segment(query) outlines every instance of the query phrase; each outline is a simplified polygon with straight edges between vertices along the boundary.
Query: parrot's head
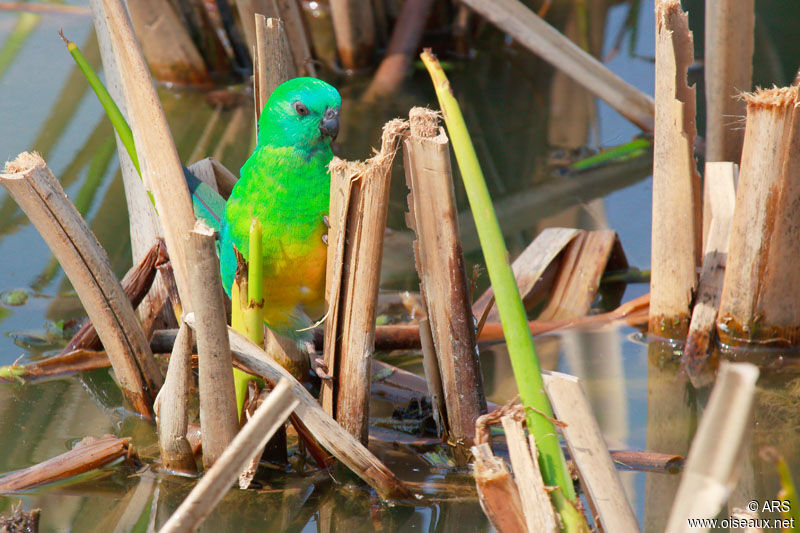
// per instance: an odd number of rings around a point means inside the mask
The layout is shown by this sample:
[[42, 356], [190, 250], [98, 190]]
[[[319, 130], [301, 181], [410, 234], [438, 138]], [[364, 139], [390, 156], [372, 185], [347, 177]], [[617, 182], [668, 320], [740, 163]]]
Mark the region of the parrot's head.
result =
[[258, 145], [289, 146], [312, 150], [324, 146], [328, 146], [339, 132], [339, 115], [341, 104], [341, 97], [334, 87], [319, 79], [308, 77], [300, 77], [286, 81], [274, 90], [264, 108], [259, 120]]

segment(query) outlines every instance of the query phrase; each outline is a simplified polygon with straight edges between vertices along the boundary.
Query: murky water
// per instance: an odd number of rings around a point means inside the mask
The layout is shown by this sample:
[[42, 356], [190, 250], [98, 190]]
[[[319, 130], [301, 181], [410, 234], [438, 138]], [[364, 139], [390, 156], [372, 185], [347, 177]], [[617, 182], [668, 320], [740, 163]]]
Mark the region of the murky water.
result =
[[[634, 126], [521, 48], [505, 46], [500, 35], [486, 27], [476, 57], [468, 62], [454, 61], [450, 75], [488, 179], [512, 256], [519, 253], [542, 228], [556, 226], [616, 229], [631, 265], [649, 267], [651, 180], [648, 160], [636, 162], [609, 176], [566, 175], [553, 166], [580, 148], [624, 144], [639, 132]], [[40, 150], [110, 255], [116, 274], [123, 274], [131, 264], [125, 204], [110, 127], [57, 36], [59, 27], [91, 57], [98, 55], [88, 16], [0, 13], [0, 95], [0, 159], [10, 159], [23, 150]], [[202, 531], [342, 531], [397, 530], [448, 531], [489, 529], [464, 473], [436, 466], [403, 445], [375, 443], [375, 450], [401, 478], [419, 482], [427, 497], [418, 506], [383, 506], [364, 487], [339, 484], [344, 478], [310, 471], [303, 475], [274, 472], [258, 493], [232, 490], [203, 526]], [[538, 338], [537, 347], [544, 366], [580, 376], [610, 447], [685, 454], [709, 392], [694, 390], [676, 371], [676, 348], [640, 341], [636, 331], [624, 327]], [[122, 398], [106, 370], [77, 376], [29, 384], [0, 383], [0, 473], [22, 468], [64, 452], [85, 435], [132, 435], [143, 458], [157, 454], [153, 428], [121, 408]], [[43, 241], [4, 192], [0, 190], [0, 291], [23, 289], [30, 296], [22, 306], [0, 305], [0, 364], [31, 360], [56, 351], [70, 332], [71, 321], [82, 315], [81, 305]], [[0, 512], [21, 498], [26, 508], [42, 508], [42, 531], [141, 531], [160, 526], [192, 487], [190, 480], [112, 465], [88, 476], [0, 499]], [[200, 92], [159, 91], [182, 158], [188, 163], [211, 154], [235, 171], [253, 146], [252, 107], [245, 96], [239, 105], [223, 105]], [[771, 469], [756, 454], [765, 444], [775, 445], [794, 467], [800, 463], [798, 406], [800, 383], [791, 373], [771, 373], [760, 381], [754, 436], [742, 456], [741, 481], [731, 500], [772, 499], [779, 488]], [[405, 115], [412, 105], [436, 105], [426, 73], [418, 71], [400, 94], [374, 105], [357, 101], [365, 81], [331, 78], [344, 95], [344, 124], [338, 145], [341, 155], [361, 159], [378, 140], [380, 126], [390, 117]], [[758, 2], [755, 81], [782, 84], [791, 78], [799, 60], [786, 27], [796, 27], [800, 14], [793, 2]], [[382, 287], [415, 290], [417, 282], [404, 218], [406, 191], [400, 168], [393, 186]], [[653, 94], [653, 1], [640, 2], [633, 45], [625, 34], [620, 52], [606, 64], [631, 84]], [[622, 472], [623, 485], [645, 530], [661, 532], [678, 482], [678, 476]], [[608, 53], [629, 13], [629, 4], [592, 1], [589, 8], [590, 45]], [[481, 351], [487, 394], [500, 403], [516, 395], [505, 348], [497, 345]], [[481, 258], [463, 191], [457, 189], [468, 269]], [[574, 13], [559, 2], [551, 18], [568, 33], [578, 26]], [[702, 41], [701, 1], [686, 2], [698, 44]], [[630, 285], [625, 300], [646, 293], [647, 285]], [[421, 371], [418, 359], [405, 357], [404, 366]], [[384, 416], [388, 406], [376, 404], [374, 414]], [[18, 39], [18, 51], [2, 60]]]

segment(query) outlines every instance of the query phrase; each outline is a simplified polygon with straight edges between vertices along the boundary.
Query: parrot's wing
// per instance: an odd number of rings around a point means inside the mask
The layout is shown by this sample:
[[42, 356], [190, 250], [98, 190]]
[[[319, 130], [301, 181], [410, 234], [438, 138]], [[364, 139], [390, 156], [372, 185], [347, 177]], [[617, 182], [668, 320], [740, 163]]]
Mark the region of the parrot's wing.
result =
[[212, 228], [218, 232], [220, 231], [222, 217], [225, 207], [225, 201], [223, 197], [212, 188], [194, 175], [188, 168], [184, 167], [184, 172], [187, 183], [192, 199], [194, 213], [196, 217], [201, 219]]

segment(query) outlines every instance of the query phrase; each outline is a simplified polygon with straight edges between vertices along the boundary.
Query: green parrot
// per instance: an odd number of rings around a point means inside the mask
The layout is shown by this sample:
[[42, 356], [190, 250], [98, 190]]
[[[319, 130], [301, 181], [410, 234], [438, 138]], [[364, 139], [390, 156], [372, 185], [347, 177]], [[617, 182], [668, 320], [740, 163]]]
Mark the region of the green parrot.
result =
[[187, 176], [196, 214], [220, 231], [219, 250], [223, 288], [230, 297], [236, 269], [235, 247], [244, 257], [248, 257], [251, 219], [255, 217], [262, 225], [264, 321], [269, 328], [301, 345], [310, 340], [312, 332], [306, 329], [323, 314], [327, 249], [327, 216], [329, 207], [330, 181], [328, 166], [333, 156], [330, 144], [338, 133], [341, 97], [335, 88], [320, 79], [301, 77], [284, 82], [273, 91], [260, 116], [257, 147], [240, 170], [240, 177], [227, 202], [192, 176]]
[[330, 84], [314, 78], [302, 77], [287, 81], [274, 90], [260, 116], [257, 147], [241, 169], [240, 178], [226, 203], [220, 229], [220, 261], [223, 286], [229, 296], [237, 266], [234, 247], [247, 258], [249, 251], [249, 233], [252, 217], [258, 219], [263, 229], [263, 285], [266, 325], [281, 335], [298, 341], [310, 338], [311, 331], [300, 331], [312, 324], [311, 318], [319, 318], [324, 312], [324, 292], [327, 250], [326, 242], [330, 187], [329, 164], [333, 156], [330, 144], [338, 133], [341, 96]]

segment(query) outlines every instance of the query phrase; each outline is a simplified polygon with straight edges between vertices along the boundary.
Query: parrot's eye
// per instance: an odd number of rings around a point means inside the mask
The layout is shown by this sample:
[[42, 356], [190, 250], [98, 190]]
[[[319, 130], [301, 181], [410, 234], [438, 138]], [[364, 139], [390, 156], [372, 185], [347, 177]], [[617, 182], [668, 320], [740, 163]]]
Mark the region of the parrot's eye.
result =
[[305, 116], [309, 114], [309, 110], [308, 109], [302, 102], [298, 101], [297, 101], [292, 104], [292, 106], [299, 116]]

